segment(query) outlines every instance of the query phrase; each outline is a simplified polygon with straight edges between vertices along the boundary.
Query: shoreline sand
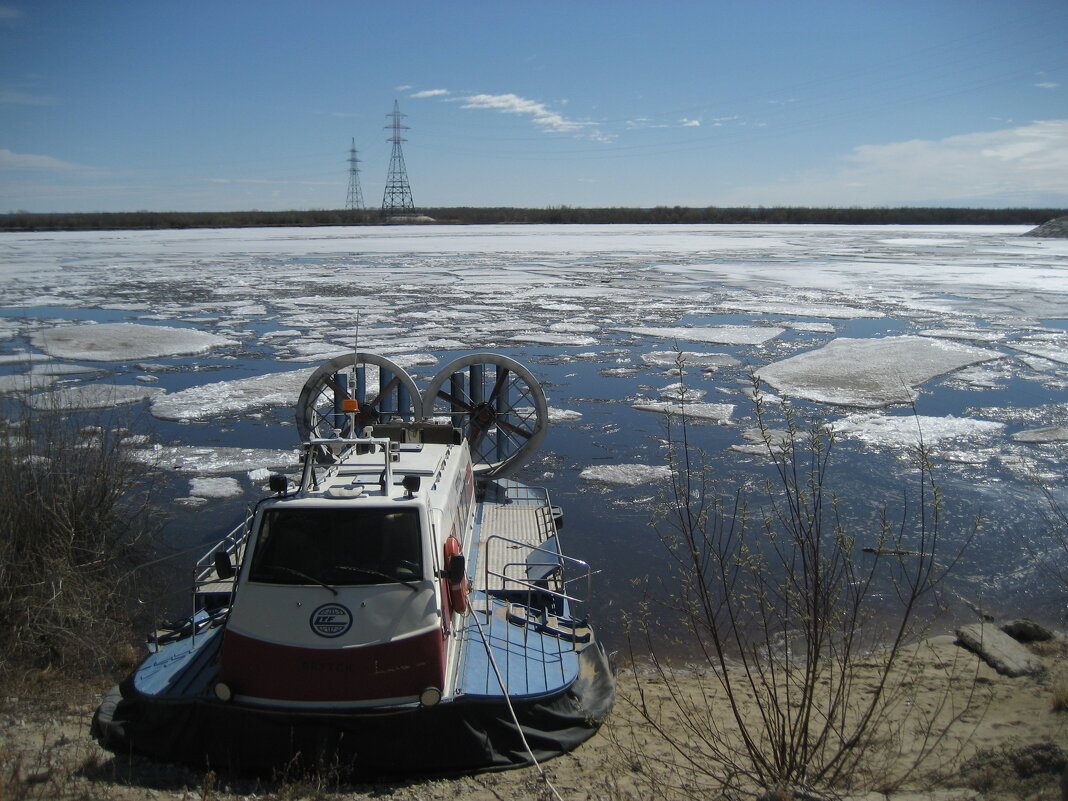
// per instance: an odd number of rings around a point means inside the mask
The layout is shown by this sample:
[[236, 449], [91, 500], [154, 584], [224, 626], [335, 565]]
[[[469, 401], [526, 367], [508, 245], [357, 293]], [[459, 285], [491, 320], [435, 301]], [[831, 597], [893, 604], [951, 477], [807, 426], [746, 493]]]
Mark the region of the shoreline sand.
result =
[[[240, 799], [381, 799], [401, 801], [463, 797], [466, 801], [554, 797], [535, 768], [455, 778], [405, 781], [372, 785], [341, 785], [329, 777], [282, 782], [236, 779], [137, 758], [116, 757], [100, 749], [89, 736], [88, 723], [97, 699], [85, 697], [86, 687], [76, 699], [55, 675], [16, 696], [4, 697], [0, 741], [0, 799], [106, 799], [121, 801], [172, 798], [236, 801]], [[908, 677], [915, 692], [913, 713], [946, 715], [944, 689], [953, 688], [949, 712], [959, 715], [965, 695], [974, 688], [974, 704], [938, 743], [926, 765], [892, 793], [866, 791], [846, 797], [875, 801], [996, 801], [1012, 799], [1060, 800], [1060, 776], [1047, 773], [1025, 781], [1005, 775], [1007, 768], [989, 754], [1047, 742], [1068, 752], [1068, 712], [1053, 711], [1054, 695], [1068, 696], [1068, 638], [1033, 646], [1047, 668], [1040, 675], [1009, 678], [998, 673], [945, 635], [926, 642], [926, 655]], [[620, 799], [710, 797], [678, 769], [670, 744], [637, 712], [643, 697], [674, 739], [688, 743], [686, 727], [670, 700], [671, 691], [710, 699], [709, 710], [718, 717], [730, 715], [707, 673], [693, 669], [670, 672], [670, 681], [652, 672], [620, 670], [618, 702], [606, 726], [592, 739], [571, 753], [545, 763], [543, 771], [563, 799]], [[899, 769], [925, 740], [906, 731], [904, 754], [871, 766], [874, 771]], [[981, 767], [966, 777], [959, 767], [976, 754], [984, 755], [977, 762]], [[670, 788], [690, 782], [691, 791]]]

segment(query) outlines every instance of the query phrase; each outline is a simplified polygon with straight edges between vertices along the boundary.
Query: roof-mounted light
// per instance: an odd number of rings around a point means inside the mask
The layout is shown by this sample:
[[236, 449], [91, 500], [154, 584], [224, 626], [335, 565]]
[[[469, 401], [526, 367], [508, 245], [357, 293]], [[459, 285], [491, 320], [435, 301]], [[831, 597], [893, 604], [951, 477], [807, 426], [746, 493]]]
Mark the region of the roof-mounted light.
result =
[[421, 486], [421, 477], [416, 475], [406, 475], [402, 480], [402, 486], [407, 492], [409, 498], [413, 497], [419, 490]]

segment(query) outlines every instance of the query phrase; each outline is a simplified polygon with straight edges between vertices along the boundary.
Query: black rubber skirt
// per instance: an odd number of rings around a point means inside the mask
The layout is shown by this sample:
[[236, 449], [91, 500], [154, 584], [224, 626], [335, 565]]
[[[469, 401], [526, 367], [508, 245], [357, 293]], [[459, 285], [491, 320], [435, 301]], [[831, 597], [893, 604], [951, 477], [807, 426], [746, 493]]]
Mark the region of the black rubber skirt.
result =
[[462, 700], [393, 713], [347, 712], [308, 713], [265, 709], [207, 699], [159, 698], [138, 693], [130, 679], [110, 691], [93, 716], [91, 731], [103, 747], [119, 755], [137, 754], [160, 760], [232, 772], [268, 775], [285, 771], [329, 769], [349, 778], [371, 779], [379, 777], [474, 772], [506, 769], [531, 764], [531, 753], [540, 762], [570, 751], [592, 736], [607, 717], [615, 698], [615, 679], [600, 643], [592, 642], [580, 654], [580, 676], [567, 690], [534, 699], [513, 699], [512, 705], [530, 752], [524, 744], [507, 705], [502, 701]]

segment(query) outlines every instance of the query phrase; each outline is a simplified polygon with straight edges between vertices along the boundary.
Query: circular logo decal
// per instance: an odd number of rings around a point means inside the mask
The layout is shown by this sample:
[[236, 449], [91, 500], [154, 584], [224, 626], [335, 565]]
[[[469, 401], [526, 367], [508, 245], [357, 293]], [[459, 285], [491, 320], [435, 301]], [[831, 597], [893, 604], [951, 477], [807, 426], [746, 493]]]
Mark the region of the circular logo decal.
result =
[[353, 620], [350, 610], [341, 604], [329, 603], [318, 607], [312, 614], [310, 618], [310, 625], [313, 632], [322, 637], [335, 638], [345, 634], [351, 627]]

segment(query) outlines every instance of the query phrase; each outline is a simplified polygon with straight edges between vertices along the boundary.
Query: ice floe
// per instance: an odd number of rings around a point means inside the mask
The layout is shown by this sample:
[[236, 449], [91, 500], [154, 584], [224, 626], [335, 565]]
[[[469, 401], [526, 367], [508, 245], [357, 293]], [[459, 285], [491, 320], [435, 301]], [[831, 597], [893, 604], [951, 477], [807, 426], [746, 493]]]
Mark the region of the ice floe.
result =
[[937, 444], [946, 440], [967, 439], [973, 442], [976, 438], [998, 434], [1006, 427], [1000, 422], [970, 418], [940, 417], [917, 415], [894, 416], [868, 413], [850, 415], [831, 424], [834, 431], [838, 434], [862, 441], [872, 446], [895, 448], [911, 448], [921, 444], [930, 445]]
[[1005, 339], [1005, 332], [988, 329], [972, 329], [946, 328], [944, 329], [929, 329], [918, 331], [918, 335], [936, 338], [984, 342], [994, 343]]
[[45, 354], [20, 351], [10, 353], [0, 354], [0, 365], [22, 365], [48, 361], [52, 358]]
[[1068, 365], [1068, 345], [1051, 343], [1049, 344], [1034, 344], [1022, 342], [1009, 342], [1008, 345], [1015, 350], [1043, 359], [1064, 365]]
[[592, 323], [565, 322], [554, 323], [549, 326], [549, 330], [558, 333], [594, 333], [600, 329], [599, 325]]
[[761, 314], [777, 314], [786, 316], [809, 317], [836, 319], [881, 318], [886, 316], [883, 311], [833, 304], [796, 302], [780, 302], [766, 298], [756, 299], [728, 299], [722, 305], [728, 309]]
[[791, 330], [814, 333], [834, 333], [836, 329], [833, 324], [817, 322], [797, 321], [780, 321], [779, 324]]
[[29, 402], [31, 407], [38, 410], [98, 410], [134, 404], [164, 393], [160, 388], [129, 385], [101, 384], [88, 384], [64, 388], [46, 393], [37, 394], [30, 397]]
[[781, 335], [785, 329], [772, 327], [726, 325], [726, 326], [692, 327], [670, 327], [664, 326], [642, 327], [620, 327], [615, 330], [636, 335], [674, 339], [681, 342], [702, 342], [715, 344], [741, 346], [748, 345], [761, 345]]
[[783, 429], [768, 429], [762, 430], [758, 427], [743, 429], [742, 434], [743, 443], [731, 445], [729, 449], [735, 452], [756, 456], [762, 456], [777, 455], [790, 441], [790, 433]]
[[758, 369], [755, 374], [785, 395], [831, 404], [871, 408], [910, 402], [915, 398], [913, 390], [931, 379], [945, 375], [963, 367], [1001, 357], [999, 352], [936, 339], [907, 335], [872, 339], [838, 338], [815, 350], [799, 354]]
[[0, 375], [0, 395], [23, 394], [47, 388], [55, 384], [55, 377], [50, 375], [28, 374]]
[[561, 409], [550, 405], [548, 409], [548, 418], [550, 423], [555, 423], [570, 422], [578, 420], [582, 418], [582, 413], [574, 410]]
[[598, 340], [587, 336], [578, 336], [573, 334], [541, 333], [532, 332], [509, 337], [508, 341], [512, 342], [562, 346], [566, 347], [575, 346], [587, 346], [596, 344]]
[[665, 482], [671, 478], [671, 469], [667, 466], [655, 466], [640, 464], [616, 464], [614, 465], [602, 465], [587, 467], [580, 472], [579, 477], [587, 481], [628, 486]]
[[34, 345], [54, 357], [81, 360], [115, 362], [169, 356], [195, 355], [205, 353], [214, 348], [237, 344], [232, 340], [195, 329], [145, 325], [130, 323], [103, 323], [64, 326], [36, 331], [30, 337]]
[[101, 367], [49, 361], [45, 363], [36, 364], [31, 367], [29, 373], [33, 375], [46, 375], [57, 376], [86, 374], [104, 372]]
[[151, 407], [152, 415], [160, 419], [179, 421], [202, 420], [219, 415], [239, 413], [247, 410], [281, 406], [286, 407], [293, 406], [311, 372], [309, 369], [260, 375], [249, 378], [204, 384], [154, 398]]
[[300, 454], [295, 450], [259, 449], [249, 448], [192, 446], [168, 446], [158, 445], [151, 448], [134, 449], [130, 451], [131, 455], [145, 463], [160, 469], [172, 470], [180, 473], [212, 475], [248, 472], [259, 469], [291, 469], [297, 466]]
[[648, 364], [658, 366], [667, 366], [674, 367], [681, 361], [683, 368], [690, 367], [702, 368], [709, 371], [721, 368], [733, 367], [739, 365], [740, 361], [729, 354], [687, 351], [654, 351], [640, 355], [641, 359]]
[[729, 423], [735, 408], [734, 404], [698, 402], [692, 403], [669, 402], [640, 402], [632, 404], [632, 408], [638, 411], [654, 412], [663, 414], [715, 422], [725, 425]]
[[696, 401], [708, 394], [704, 389], [697, 389], [680, 382], [678, 382], [659, 389], [659, 393], [662, 398], [675, 401]]
[[198, 477], [190, 480], [190, 495], [208, 499], [222, 499], [240, 496], [243, 492], [242, 484], [236, 479], [231, 477], [219, 477]]
[[1068, 442], [1068, 426], [1062, 425], [1052, 425], [1039, 428], [1022, 431], [1012, 434], [1012, 439], [1017, 442], [1033, 444], [1046, 444], [1053, 443]]

